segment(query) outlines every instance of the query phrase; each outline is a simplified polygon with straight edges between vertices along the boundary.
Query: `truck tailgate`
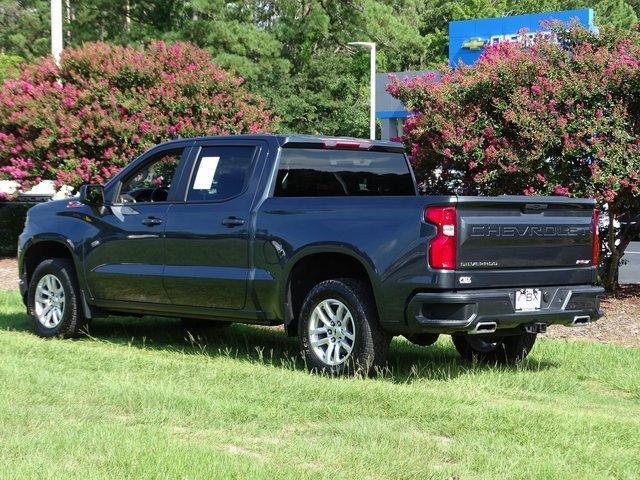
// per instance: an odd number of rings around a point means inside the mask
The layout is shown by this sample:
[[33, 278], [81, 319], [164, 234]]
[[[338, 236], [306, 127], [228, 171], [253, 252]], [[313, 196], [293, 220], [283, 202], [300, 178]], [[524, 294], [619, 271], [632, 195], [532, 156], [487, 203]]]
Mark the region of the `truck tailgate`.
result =
[[593, 238], [593, 213], [595, 201], [587, 199], [569, 199], [562, 197], [542, 197], [507, 196], [503, 197], [458, 197], [457, 205], [458, 225], [457, 270], [525, 269], [582, 268], [591, 266]]

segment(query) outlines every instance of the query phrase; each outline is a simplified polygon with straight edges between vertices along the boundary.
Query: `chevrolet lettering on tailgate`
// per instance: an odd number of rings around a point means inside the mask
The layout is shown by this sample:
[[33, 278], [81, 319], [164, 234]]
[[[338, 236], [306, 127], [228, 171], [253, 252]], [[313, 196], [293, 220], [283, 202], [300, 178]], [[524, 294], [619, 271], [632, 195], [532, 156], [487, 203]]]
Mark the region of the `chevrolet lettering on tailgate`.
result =
[[495, 237], [571, 237], [590, 236], [592, 230], [589, 226], [579, 225], [568, 225], [475, 225], [471, 226], [469, 236], [474, 237], [484, 237], [488, 238]]

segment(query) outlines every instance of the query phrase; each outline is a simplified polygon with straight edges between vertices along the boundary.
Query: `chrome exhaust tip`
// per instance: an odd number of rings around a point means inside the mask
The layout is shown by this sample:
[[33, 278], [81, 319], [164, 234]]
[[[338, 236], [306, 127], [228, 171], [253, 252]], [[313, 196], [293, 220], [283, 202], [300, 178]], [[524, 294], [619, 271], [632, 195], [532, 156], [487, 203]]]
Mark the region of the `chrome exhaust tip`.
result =
[[479, 322], [470, 333], [473, 334], [481, 334], [494, 333], [497, 329], [497, 322]]
[[590, 316], [586, 315], [578, 315], [580, 316], [575, 316], [573, 320], [570, 325], [573, 326], [581, 326], [588, 325], [591, 321], [591, 320]]

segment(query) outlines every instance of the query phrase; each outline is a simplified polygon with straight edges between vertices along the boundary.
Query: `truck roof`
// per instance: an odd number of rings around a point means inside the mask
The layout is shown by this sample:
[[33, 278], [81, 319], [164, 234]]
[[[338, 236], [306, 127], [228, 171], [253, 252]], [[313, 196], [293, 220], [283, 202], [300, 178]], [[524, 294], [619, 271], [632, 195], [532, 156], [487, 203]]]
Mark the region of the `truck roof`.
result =
[[377, 140], [373, 140], [350, 137], [343, 137], [321, 136], [294, 134], [237, 134], [239, 135], [189, 137], [183, 138], [177, 138], [164, 143], [180, 142], [187, 140], [229, 140], [233, 139], [258, 140], [275, 139], [281, 147], [316, 148], [355, 149], [396, 152], [401, 153], [405, 151], [403, 143], [401, 143]]

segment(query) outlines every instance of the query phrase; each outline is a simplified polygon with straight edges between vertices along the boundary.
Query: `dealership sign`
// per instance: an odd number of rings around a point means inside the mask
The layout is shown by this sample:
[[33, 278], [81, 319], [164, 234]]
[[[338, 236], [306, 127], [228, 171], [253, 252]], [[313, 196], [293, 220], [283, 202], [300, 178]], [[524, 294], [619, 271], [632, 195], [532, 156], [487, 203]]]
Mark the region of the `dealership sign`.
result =
[[545, 22], [557, 20], [565, 23], [576, 22], [590, 29], [595, 30], [593, 20], [594, 14], [592, 9], [580, 9], [574, 10], [523, 15], [507, 17], [454, 21], [449, 23], [449, 60], [451, 66], [456, 66], [460, 62], [471, 66], [480, 56], [486, 46], [506, 42], [520, 42], [530, 46], [535, 40], [536, 34], [546, 36], [550, 34], [545, 29]]

